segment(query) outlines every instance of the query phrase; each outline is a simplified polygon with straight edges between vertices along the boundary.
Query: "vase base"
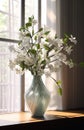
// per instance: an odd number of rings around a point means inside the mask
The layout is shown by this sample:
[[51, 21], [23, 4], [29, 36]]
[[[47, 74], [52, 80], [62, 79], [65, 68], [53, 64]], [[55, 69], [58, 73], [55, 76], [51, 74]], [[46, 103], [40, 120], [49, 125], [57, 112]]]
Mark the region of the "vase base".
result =
[[44, 118], [43, 114], [42, 116], [33, 115], [30, 117], [38, 119], [44, 119]]

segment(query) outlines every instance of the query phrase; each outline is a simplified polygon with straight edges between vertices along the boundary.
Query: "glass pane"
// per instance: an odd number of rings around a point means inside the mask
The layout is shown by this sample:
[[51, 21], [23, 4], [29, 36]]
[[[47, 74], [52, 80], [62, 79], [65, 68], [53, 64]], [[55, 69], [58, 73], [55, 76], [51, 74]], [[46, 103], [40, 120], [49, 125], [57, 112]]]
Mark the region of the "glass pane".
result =
[[38, 0], [30, 0], [32, 1], [28, 0], [25, 0], [25, 21], [27, 21], [29, 19], [27, 18], [33, 15], [34, 15], [35, 19], [38, 19]]
[[[11, 71], [8, 65], [9, 61], [9, 58], [13, 56], [9, 51], [8, 47], [10, 43], [0, 42], [0, 113], [3, 112], [13, 112], [20, 111], [20, 76], [18, 75], [13, 71]], [[11, 44], [13, 44], [12, 42]]]
[[0, 11], [8, 12], [9, 8], [9, 0], [0, 0]]
[[[21, 10], [21, 5], [20, 0], [13, 0], [9, 1], [9, 7], [7, 3], [6, 2], [6, 6], [8, 6], [8, 10], [9, 8], [8, 12], [4, 12], [0, 10], [0, 37], [3, 38], [20, 39], [19, 38], [19, 34], [18, 36], [20, 26], [21, 24], [21, 14], [20, 16]], [[2, 9], [3, 5], [3, 4], [1, 4], [0, 6]]]
[[42, 0], [41, 3], [42, 8], [41, 9], [41, 22], [42, 26], [47, 24], [47, 0]]
[[8, 29], [9, 27], [9, 20], [7, 15], [2, 13], [0, 13], [0, 37], [5, 37], [6, 39], [9, 35]]

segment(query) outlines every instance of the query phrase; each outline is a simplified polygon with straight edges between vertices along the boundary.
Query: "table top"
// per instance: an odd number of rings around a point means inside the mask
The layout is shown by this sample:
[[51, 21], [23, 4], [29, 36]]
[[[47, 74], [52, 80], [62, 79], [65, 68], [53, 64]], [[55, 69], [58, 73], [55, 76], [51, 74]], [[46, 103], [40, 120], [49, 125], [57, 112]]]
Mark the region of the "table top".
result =
[[36, 122], [40, 122], [52, 120], [63, 119], [67, 118], [71, 118], [84, 117], [84, 111], [76, 110], [78, 111], [74, 110], [76, 111], [48, 111], [45, 113], [43, 118], [33, 118], [29, 112], [20, 112], [12, 113], [0, 114], [0, 126], [4, 126], [18, 124], [31, 123]]

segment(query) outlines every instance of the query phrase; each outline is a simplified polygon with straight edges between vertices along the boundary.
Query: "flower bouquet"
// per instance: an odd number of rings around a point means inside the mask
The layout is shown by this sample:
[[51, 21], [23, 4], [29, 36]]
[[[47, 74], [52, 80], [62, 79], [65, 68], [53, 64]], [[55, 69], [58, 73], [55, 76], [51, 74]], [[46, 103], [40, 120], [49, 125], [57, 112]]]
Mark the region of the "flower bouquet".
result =
[[51, 77], [56, 83], [57, 87], [58, 86], [59, 93], [62, 94], [61, 82], [59, 79], [58, 81], [50, 75], [54, 72], [55, 72], [59, 71], [62, 64], [68, 65], [71, 69], [74, 65], [74, 63], [70, 56], [74, 48], [74, 45], [76, 45], [77, 41], [75, 37], [73, 37], [73, 35], [68, 36], [66, 33], [63, 38], [59, 38], [57, 34], [51, 32], [53, 31], [48, 27], [44, 25], [44, 26], [38, 29], [35, 28], [36, 25], [38, 25], [37, 20], [34, 19], [34, 16], [32, 16], [28, 18], [28, 22], [23, 25], [19, 30], [20, 38], [20, 40], [17, 45], [14, 46], [14, 45], [9, 46], [10, 51], [14, 53], [14, 58], [9, 60], [9, 65], [11, 69], [16, 71], [16, 73], [23, 74], [28, 70], [30, 71], [32, 75], [38, 75], [40, 76], [44, 74], [47, 76]]

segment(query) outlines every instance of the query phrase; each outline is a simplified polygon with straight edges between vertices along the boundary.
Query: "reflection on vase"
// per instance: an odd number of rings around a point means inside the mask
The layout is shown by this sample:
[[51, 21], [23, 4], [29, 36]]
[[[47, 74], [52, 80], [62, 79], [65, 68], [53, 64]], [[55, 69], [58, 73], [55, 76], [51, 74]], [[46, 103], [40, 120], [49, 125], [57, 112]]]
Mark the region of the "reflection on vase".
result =
[[37, 75], [33, 76], [33, 78], [32, 83], [30, 87], [30, 88], [26, 93], [26, 103], [29, 108], [31, 112], [33, 117], [43, 117], [45, 112], [46, 112], [46, 110], [48, 106], [50, 99], [50, 94], [46, 87], [45, 86], [42, 80], [42, 77]]

